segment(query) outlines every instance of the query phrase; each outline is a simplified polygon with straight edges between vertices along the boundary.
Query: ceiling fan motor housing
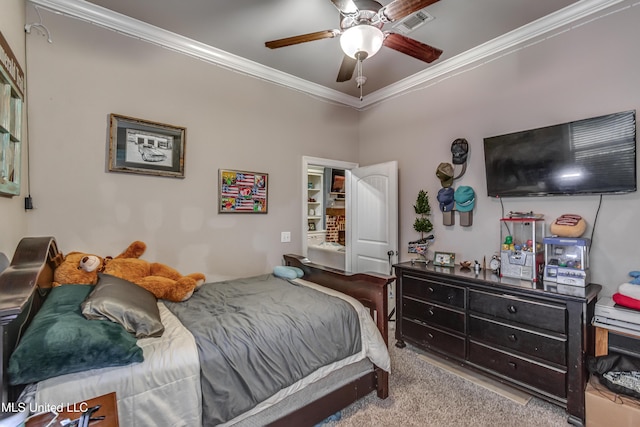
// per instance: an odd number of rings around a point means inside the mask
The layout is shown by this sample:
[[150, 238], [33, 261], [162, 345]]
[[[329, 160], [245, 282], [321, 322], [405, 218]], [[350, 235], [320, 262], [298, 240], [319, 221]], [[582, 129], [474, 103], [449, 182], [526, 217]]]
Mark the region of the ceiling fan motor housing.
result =
[[382, 7], [381, 4], [373, 0], [362, 0], [358, 1], [354, 1], [358, 10], [355, 13], [342, 16], [340, 24], [341, 29], [345, 30], [354, 26], [363, 24], [367, 25], [371, 25], [380, 29], [384, 25], [378, 13]]

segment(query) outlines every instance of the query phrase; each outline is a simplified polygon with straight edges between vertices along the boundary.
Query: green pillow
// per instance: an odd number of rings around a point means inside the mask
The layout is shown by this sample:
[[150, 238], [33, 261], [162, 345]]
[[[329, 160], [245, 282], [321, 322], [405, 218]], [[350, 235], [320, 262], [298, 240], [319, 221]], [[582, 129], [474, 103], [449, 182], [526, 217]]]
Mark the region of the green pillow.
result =
[[135, 338], [120, 325], [106, 320], [87, 320], [81, 313], [80, 305], [94, 288], [90, 285], [62, 285], [51, 290], [41, 309], [36, 315], [10, 358], [8, 370], [10, 384], [26, 384], [65, 374], [99, 368], [125, 365], [143, 361], [143, 353]]

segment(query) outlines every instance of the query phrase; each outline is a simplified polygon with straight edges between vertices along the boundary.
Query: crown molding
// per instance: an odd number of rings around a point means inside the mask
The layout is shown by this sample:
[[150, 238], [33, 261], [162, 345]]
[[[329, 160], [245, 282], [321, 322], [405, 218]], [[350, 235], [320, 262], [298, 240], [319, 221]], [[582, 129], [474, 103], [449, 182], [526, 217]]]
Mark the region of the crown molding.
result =
[[370, 94], [366, 98], [366, 105], [361, 105], [361, 109], [374, 105], [422, 86], [463, 68], [510, 49], [515, 49], [529, 41], [587, 17], [626, 0], [581, 0], [576, 3], [537, 20], [442, 62], [423, 71], [415, 74]]
[[363, 100], [260, 64], [194, 40], [151, 25], [83, 0], [28, 0], [30, 3], [59, 14], [84, 21], [138, 39], [238, 72], [330, 101], [360, 110], [401, 95], [417, 87], [435, 80], [466, 66], [520, 45], [532, 39], [586, 17], [625, 0], [583, 0], [447, 60], [370, 94]]

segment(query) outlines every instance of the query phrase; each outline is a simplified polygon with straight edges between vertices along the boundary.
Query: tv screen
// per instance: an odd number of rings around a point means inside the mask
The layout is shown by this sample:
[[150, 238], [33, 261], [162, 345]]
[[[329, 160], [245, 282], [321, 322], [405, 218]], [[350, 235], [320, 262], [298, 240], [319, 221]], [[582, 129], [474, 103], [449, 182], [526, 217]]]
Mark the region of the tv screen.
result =
[[345, 170], [340, 170], [332, 169], [332, 174], [331, 193], [345, 193]]
[[636, 191], [636, 122], [633, 110], [557, 125], [485, 138], [484, 143], [485, 166], [488, 196], [503, 197], [623, 193]]

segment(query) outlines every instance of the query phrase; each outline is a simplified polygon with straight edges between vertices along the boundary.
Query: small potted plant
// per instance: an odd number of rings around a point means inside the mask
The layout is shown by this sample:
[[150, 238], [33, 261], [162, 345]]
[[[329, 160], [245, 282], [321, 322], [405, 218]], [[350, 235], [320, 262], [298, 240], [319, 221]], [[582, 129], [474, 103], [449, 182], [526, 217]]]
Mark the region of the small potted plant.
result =
[[417, 253], [423, 258], [422, 261], [426, 262], [426, 254], [428, 246], [434, 241], [434, 235], [426, 235], [424, 234], [431, 232], [434, 227], [429, 218], [431, 214], [431, 208], [429, 203], [428, 194], [425, 190], [420, 190], [414, 208], [415, 212], [418, 216], [413, 225], [414, 230], [420, 233], [420, 239], [415, 241], [409, 242], [409, 253]]

